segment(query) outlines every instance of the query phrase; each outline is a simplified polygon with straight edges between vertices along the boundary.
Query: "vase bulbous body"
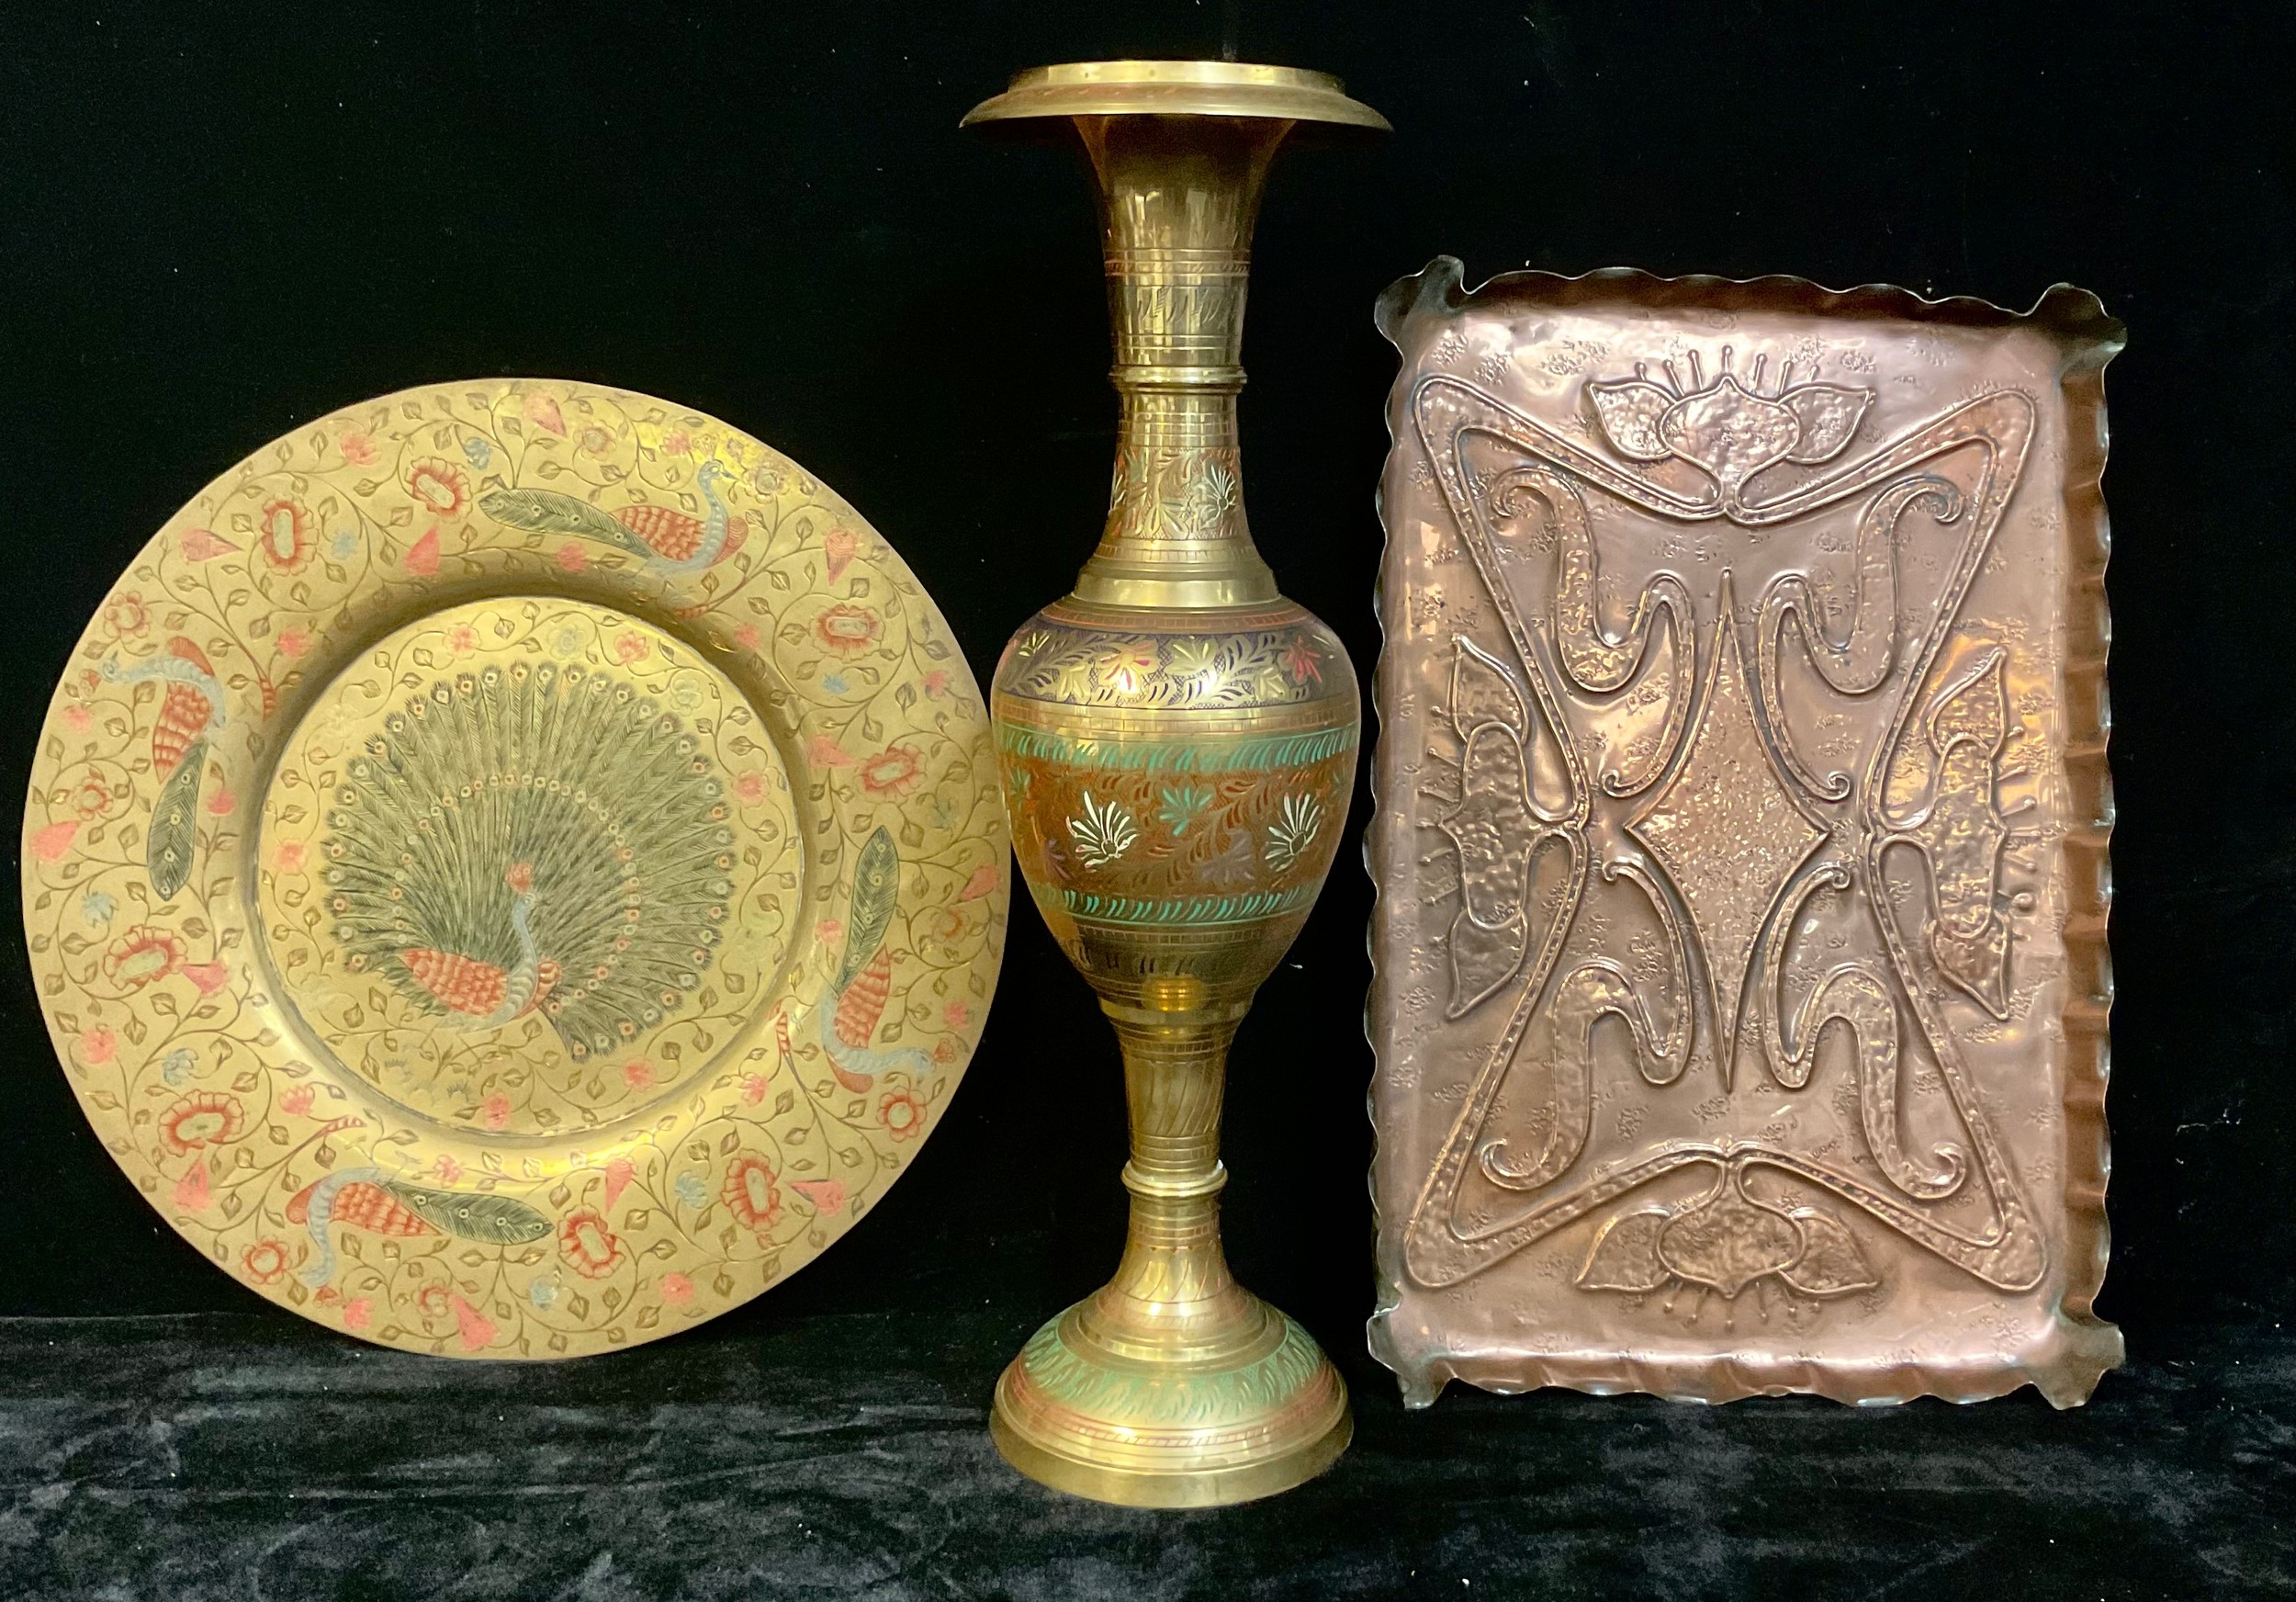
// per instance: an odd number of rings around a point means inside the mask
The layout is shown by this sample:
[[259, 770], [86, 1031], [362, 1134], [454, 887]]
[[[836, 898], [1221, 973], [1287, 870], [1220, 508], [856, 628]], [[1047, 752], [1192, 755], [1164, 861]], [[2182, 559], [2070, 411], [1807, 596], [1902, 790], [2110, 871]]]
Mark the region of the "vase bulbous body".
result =
[[1073, 592], [1024, 623], [998, 662], [990, 700], [1002, 781], [1022, 875], [1062, 948], [1096, 991], [1123, 1051], [1131, 1131], [1129, 1237], [1113, 1280], [1042, 1326], [1000, 1379], [991, 1424], [1000, 1450], [1021, 1471], [1065, 1491], [1134, 1506], [1204, 1506], [1269, 1495], [1314, 1475], [1344, 1451], [1351, 1427], [1345, 1388], [1329, 1360], [1295, 1322], [1235, 1283], [1221, 1248], [1219, 1126], [1228, 1047], [1256, 991], [1300, 931], [1332, 865], [1352, 794], [1360, 722], [1359, 689], [1345, 649], [1320, 620], [1280, 595], [1248, 532], [1242, 496], [1235, 407], [1250, 233], [1268, 159], [1300, 120], [1385, 126], [1322, 75], [1223, 63], [1111, 62], [1029, 73], [967, 120], [1070, 117], [1098, 178], [1121, 428], [1106, 525]]

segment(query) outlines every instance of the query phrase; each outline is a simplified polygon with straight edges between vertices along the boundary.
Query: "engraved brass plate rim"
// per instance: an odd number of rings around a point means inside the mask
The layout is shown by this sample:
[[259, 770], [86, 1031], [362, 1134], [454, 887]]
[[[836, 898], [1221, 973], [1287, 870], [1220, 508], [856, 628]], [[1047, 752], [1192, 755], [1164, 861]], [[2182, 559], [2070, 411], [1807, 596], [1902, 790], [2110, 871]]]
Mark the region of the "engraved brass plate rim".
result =
[[700, 412], [638, 393], [553, 379], [487, 379], [422, 386], [347, 407], [288, 433], [219, 476], [156, 532], [97, 609], [56, 690], [30, 777], [21, 855], [27, 937], [52, 1040], [84, 1114], [144, 1199], [220, 1269], [303, 1317], [382, 1346], [467, 1358], [565, 1359], [661, 1337], [738, 1306], [827, 1250], [878, 1202], [938, 1123], [978, 1043], [1000, 961], [1010, 886], [986, 708], [947, 626], [895, 553], [834, 492], [763, 443]]
[[1016, 74], [1007, 90], [972, 108], [960, 126], [1029, 118], [1133, 115], [1205, 116], [1277, 118], [1376, 132], [1391, 130], [1380, 113], [1345, 95], [1341, 81], [1327, 73], [1255, 63], [1183, 60], [1113, 60], [1036, 68]]

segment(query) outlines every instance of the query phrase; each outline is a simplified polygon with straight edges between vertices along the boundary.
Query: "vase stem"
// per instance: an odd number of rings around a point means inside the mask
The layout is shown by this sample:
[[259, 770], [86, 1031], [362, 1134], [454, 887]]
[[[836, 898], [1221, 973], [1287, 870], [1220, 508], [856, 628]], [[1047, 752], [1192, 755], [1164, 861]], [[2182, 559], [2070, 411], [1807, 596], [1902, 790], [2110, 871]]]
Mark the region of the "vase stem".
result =
[[1219, 1132], [1227, 1053], [1247, 1003], [1225, 1007], [1216, 1013], [1170, 1014], [1104, 1001], [1122, 1049], [1130, 1114], [1131, 1156], [1122, 1177], [1131, 1197], [1130, 1227], [1122, 1261], [1113, 1280], [1092, 1300], [1088, 1322], [1094, 1335], [1111, 1348], [1144, 1357], [1198, 1359], [1250, 1344], [1263, 1325], [1251, 1298], [1233, 1282], [1221, 1247], [1218, 1199], [1227, 1176], [1219, 1157]]

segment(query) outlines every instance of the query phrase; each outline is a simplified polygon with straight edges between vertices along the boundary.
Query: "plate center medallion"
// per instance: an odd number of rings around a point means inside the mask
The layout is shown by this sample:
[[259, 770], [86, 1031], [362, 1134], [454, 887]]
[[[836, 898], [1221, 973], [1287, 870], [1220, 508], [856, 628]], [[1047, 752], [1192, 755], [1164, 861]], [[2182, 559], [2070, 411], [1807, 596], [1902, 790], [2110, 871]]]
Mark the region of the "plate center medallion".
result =
[[684, 643], [625, 614], [559, 598], [506, 597], [449, 607], [390, 635], [339, 673], [290, 737], [264, 800], [257, 892], [275, 971], [311, 1036], [349, 1072], [412, 1112], [446, 1125], [508, 1136], [552, 1136], [615, 1123], [696, 1078], [732, 1039], [784, 961], [801, 863], [787, 774], [758, 716], [736, 687]]

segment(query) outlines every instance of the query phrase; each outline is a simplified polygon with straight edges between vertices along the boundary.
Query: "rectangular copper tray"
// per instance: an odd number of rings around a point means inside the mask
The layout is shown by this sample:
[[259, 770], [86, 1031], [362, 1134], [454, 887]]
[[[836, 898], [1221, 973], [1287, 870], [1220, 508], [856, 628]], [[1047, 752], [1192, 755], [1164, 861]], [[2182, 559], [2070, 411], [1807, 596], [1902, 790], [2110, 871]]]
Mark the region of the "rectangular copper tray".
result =
[[1877, 287], [1833, 293], [1803, 281], [1510, 274], [1468, 294], [1445, 257], [1383, 297], [1379, 322], [1403, 358], [1390, 402], [1372, 874], [1379, 1303], [1369, 1341], [1419, 1406], [1454, 1378], [1503, 1392], [1549, 1384], [1714, 1400], [1798, 1391], [1860, 1402], [1993, 1396], [2031, 1382], [2059, 1406], [2079, 1404], [2122, 1352], [2119, 1332], [2091, 1312], [2105, 1267], [2108, 835], [2103, 371], [2123, 334], [2088, 293], [2060, 286], [2028, 314]]

